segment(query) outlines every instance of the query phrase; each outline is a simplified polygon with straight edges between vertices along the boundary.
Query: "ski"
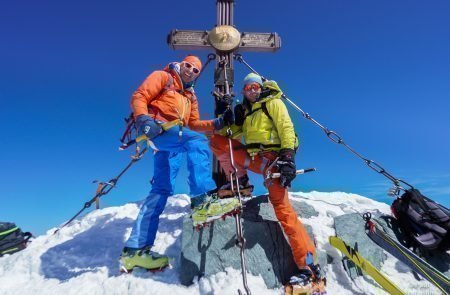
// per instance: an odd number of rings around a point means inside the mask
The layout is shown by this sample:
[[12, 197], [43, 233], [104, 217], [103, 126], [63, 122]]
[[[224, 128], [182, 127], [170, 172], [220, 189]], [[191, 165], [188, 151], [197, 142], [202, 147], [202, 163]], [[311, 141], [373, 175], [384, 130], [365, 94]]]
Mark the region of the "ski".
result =
[[406, 294], [391, 281], [377, 269], [357, 251], [352, 248], [341, 239], [334, 236], [329, 236], [329, 243], [341, 252], [351, 260], [367, 274], [370, 276], [388, 292], [393, 295]]
[[445, 294], [450, 294], [450, 279], [414, 253], [386, 234], [383, 229], [370, 219], [370, 216], [365, 215], [366, 219], [366, 233], [374, 242], [399, 260], [403, 262], [420, 275], [434, 285]]

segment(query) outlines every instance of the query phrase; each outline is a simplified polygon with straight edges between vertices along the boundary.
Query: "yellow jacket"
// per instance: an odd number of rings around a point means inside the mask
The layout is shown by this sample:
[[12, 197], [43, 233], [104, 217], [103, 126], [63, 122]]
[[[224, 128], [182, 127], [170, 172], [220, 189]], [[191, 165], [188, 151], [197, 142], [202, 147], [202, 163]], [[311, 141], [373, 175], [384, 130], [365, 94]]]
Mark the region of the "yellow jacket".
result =
[[[271, 91], [270, 95], [254, 103], [244, 102], [246, 104], [245, 121], [241, 127], [234, 125], [232, 127], [234, 137], [242, 136], [244, 143], [247, 147], [247, 150], [251, 155], [263, 150], [271, 150], [278, 151], [281, 149], [296, 149], [298, 146], [298, 140], [294, 130], [294, 127], [287, 109], [281, 98], [282, 93], [275, 81], [268, 81], [264, 83], [264, 88], [269, 88]], [[265, 104], [267, 111], [271, 118], [269, 118], [263, 110], [263, 104]]]

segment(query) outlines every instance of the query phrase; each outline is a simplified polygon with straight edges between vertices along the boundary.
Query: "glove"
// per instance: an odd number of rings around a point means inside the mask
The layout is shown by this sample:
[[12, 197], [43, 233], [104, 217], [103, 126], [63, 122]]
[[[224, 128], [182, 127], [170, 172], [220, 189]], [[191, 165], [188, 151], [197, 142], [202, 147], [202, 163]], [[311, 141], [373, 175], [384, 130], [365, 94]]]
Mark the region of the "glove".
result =
[[224, 113], [229, 107], [232, 104], [233, 100], [231, 95], [224, 94], [222, 98], [217, 98], [216, 100], [216, 104], [215, 115], [218, 116], [224, 114]]
[[227, 108], [224, 112], [222, 116], [213, 120], [214, 129], [217, 130], [219, 130], [225, 127], [226, 126], [232, 126], [230, 125], [234, 124], [234, 115], [231, 109], [229, 108]]
[[163, 130], [159, 123], [147, 115], [141, 115], [137, 117], [136, 122], [136, 126], [139, 135], [145, 134], [150, 141], [152, 139], [163, 132]]
[[286, 188], [291, 186], [291, 183], [294, 178], [295, 180], [296, 174], [295, 155], [295, 151], [291, 149], [281, 149], [279, 153], [279, 158], [276, 164], [278, 165], [280, 174], [280, 185]]
[[240, 126], [242, 126], [245, 120], [245, 113], [246, 109], [244, 104], [242, 103], [240, 104], [236, 104], [235, 109], [234, 107], [235, 121], [235, 125]]
[[233, 112], [231, 109], [232, 108], [227, 108], [223, 114], [224, 123], [226, 126], [230, 126], [230, 125], [234, 124], [235, 120]]

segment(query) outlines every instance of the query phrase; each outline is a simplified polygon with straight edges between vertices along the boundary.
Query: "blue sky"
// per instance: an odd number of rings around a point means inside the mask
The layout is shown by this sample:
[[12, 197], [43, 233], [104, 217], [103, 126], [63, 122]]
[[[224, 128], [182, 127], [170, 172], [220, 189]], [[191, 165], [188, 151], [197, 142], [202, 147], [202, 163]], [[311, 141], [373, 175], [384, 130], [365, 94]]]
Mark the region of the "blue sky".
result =
[[[38, 234], [65, 221], [78, 211], [95, 193], [94, 179], [108, 180], [117, 174], [129, 161], [129, 153], [116, 151], [123, 128], [123, 118], [129, 114], [129, 97], [150, 72], [161, 68], [170, 61], [180, 60], [186, 53], [171, 50], [165, 43], [167, 33], [172, 29], [211, 29], [215, 24], [215, 0], [162, 2], [150, 1], [26, 1], [2, 3], [0, 9], [0, 84], [1, 117], [0, 220], [16, 222], [25, 229]], [[447, 113], [450, 107], [450, 2], [442, 0], [426, 1], [260, 1], [237, 1], [235, 19], [236, 27], [242, 31], [278, 32], [283, 37], [283, 46], [278, 53], [246, 53], [245, 58], [262, 74], [277, 81], [292, 100], [323, 124], [341, 135], [347, 143], [369, 158], [375, 160], [395, 176], [406, 180], [446, 206], [450, 206], [450, 124]], [[290, 108], [302, 145], [297, 157], [298, 167], [316, 167], [318, 172], [298, 177], [292, 190], [344, 191], [361, 194], [381, 201], [390, 202], [385, 193], [390, 186], [389, 182], [366, 167], [363, 162], [326, 138], [323, 132]], [[116, 205], [143, 199], [147, 194], [152, 173], [152, 157], [148, 155], [121, 179], [117, 188], [104, 198], [103, 206]], [[206, 119], [212, 118], [213, 102], [211, 95], [213, 71], [210, 67], [197, 85], [202, 117]], [[176, 192], [187, 192], [186, 173], [183, 169], [178, 178]], [[249, 71], [236, 64], [236, 88], [242, 87], [241, 80]], [[261, 178], [252, 176], [254, 184], [261, 186]], [[191, 52], [205, 59], [208, 52]], [[263, 192], [262, 185], [256, 192]]]

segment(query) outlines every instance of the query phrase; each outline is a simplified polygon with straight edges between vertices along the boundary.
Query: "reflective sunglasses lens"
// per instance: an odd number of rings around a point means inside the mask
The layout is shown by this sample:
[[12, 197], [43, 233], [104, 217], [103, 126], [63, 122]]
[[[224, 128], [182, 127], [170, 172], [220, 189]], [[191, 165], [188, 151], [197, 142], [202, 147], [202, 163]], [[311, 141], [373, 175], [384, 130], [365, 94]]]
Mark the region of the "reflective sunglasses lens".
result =
[[184, 63], [186, 68], [191, 69], [191, 67], [194, 74], [199, 74], [200, 70], [199, 69], [195, 67], [191, 64], [187, 62]]
[[249, 91], [253, 90], [256, 91], [260, 89], [260, 86], [257, 84], [247, 84], [249, 85], [245, 85], [244, 89], [245, 91]]

